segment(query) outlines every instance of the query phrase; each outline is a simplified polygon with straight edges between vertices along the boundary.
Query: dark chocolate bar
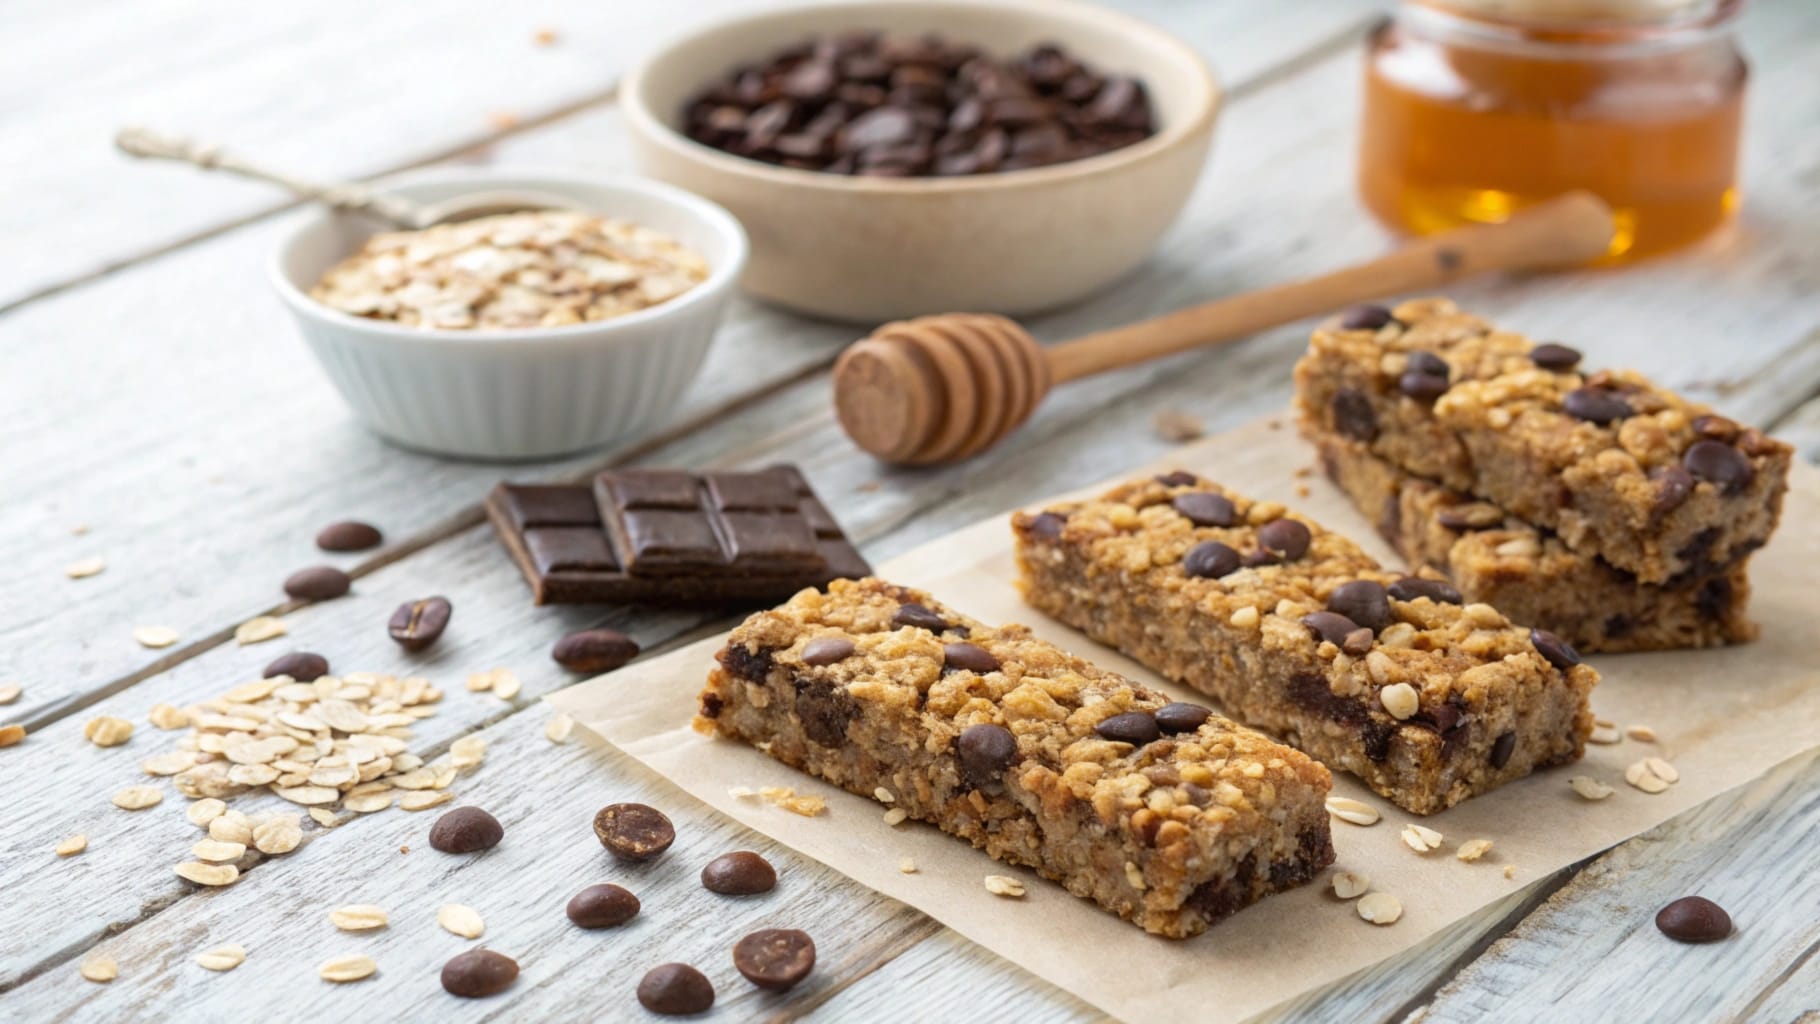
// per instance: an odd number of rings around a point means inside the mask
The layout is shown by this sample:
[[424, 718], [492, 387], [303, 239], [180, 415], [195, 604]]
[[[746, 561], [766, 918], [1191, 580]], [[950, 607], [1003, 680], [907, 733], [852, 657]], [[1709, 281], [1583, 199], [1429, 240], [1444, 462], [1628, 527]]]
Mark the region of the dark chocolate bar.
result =
[[821, 586], [836, 578], [864, 578], [871, 570], [796, 469], [784, 465], [759, 471], [697, 474], [673, 470], [628, 469], [601, 473], [591, 485], [497, 485], [485, 505], [499, 536], [532, 587], [535, 603], [630, 603], [696, 606], [728, 606], [784, 600], [804, 587]]

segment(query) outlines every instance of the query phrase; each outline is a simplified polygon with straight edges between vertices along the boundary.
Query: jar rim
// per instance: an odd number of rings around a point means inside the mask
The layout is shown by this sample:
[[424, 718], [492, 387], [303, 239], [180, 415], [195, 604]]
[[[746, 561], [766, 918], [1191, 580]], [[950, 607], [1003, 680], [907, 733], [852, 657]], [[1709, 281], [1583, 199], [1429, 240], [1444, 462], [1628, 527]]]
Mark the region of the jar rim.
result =
[[1403, 0], [1399, 11], [1426, 28], [1464, 36], [1484, 44], [1528, 50], [1542, 54], [1555, 50], [1582, 53], [1592, 48], [1626, 52], [1643, 52], [1695, 44], [1727, 30], [1744, 6], [1744, 0], [1695, 0], [1667, 5], [1642, 4], [1629, 16], [1615, 12], [1610, 4], [1587, 3], [1582, 16], [1569, 15], [1566, 4], [1535, 4], [1546, 11], [1521, 11], [1508, 0]]

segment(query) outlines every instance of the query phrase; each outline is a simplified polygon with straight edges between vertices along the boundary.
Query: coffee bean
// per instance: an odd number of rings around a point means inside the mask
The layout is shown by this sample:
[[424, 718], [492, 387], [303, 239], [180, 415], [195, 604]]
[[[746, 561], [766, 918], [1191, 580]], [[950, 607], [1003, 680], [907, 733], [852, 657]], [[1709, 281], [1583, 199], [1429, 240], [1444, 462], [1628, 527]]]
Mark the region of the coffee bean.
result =
[[1393, 582], [1387, 589], [1388, 596], [1399, 601], [1413, 601], [1425, 597], [1438, 604], [1463, 604], [1463, 597], [1453, 585], [1445, 581], [1409, 576], [1404, 576]]
[[512, 958], [485, 948], [479, 948], [456, 955], [445, 964], [441, 972], [441, 982], [446, 991], [454, 995], [467, 998], [479, 998], [493, 995], [503, 991], [510, 986], [519, 974], [519, 965]]
[[1319, 611], [1303, 615], [1299, 622], [1308, 627], [1317, 638], [1339, 645], [1351, 634], [1363, 628], [1342, 614], [1329, 611]]
[[443, 852], [460, 854], [478, 852], [495, 847], [503, 839], [503, 827], [492, 815], [478, 807], [462, 806], [443, 814], [435, 823], [430, 831], [429, 840], [432, 847]]
[[1729, 914], [1716, 903], [1699, 896], [1688, 896], [1676, 900], [1663, 907], [1656, 916], [1655, 921], [1659, 930], [1672, 939], [1686, 943], [1703, 943], [1721, 940], [1732, 934], [1733, 924]]
[[910, 627], [926, 629], [938, 633], [949, 629], [949, 623], [930, 609], [918, 603], [905, 603], [898, 609], [891, 622], [896, 627]]
[[1544, 343], [1533, 348], [1530, 353], [1531, 360], [1539, 367], [1558, 372], [1565, 372], [1571, 370], [1580, 363], [1583, 357], [1580, 352], [1572, 348], [1555, 343]]
[[1195, 546], [1187, 552], [1182, 563], [1184, 572], [1191, 577], [1208, 578], [1221, 578], [1238, 569], [1241, 561], [1239, 553], [1231, 547], [1218, 541], [1208, 541]]
[[981, 789], [1000, 781], [1002, 775], [1018, 758], [1018, 750], [1015, 736], [1002, 726], [994, 724], [977, 724], [969, 727], [960, 734], [955, 743], [963, 784], [972, 789]]
[[1199, 478], [1193, 473], [1178, 470], [1156, 477], [1156, 481], [1166, 487], [1176, 487], [1193, 486], [1199, 483]]
[[1490, 752], [1489, 763], [1494, 769], [1501, 769], [1507, 765], [1514, 751], [1516, 743], [1516, 736], [1514, 731], [1506, 731], [1497, 737]]
[[287, 676], [297, 682], [306, 683], [311, 682], [329, 673], [329, 663], [326, 658], [319, 654], [308, 652], [292, 652], [271, 661], [263, 671], [263, 677], [268, 679], [280, 676]]
[[448, 600], [439, 596], [403, 603], [393, 614], [388, 625], [388, 632], [392, 639], [409, 652], [419, 652], [434, 644], [447, 628], [453, 607]]
[[1167, 734], [1178, 734], [1196, 731], [1211, 715], [1211, 710], [1199, 705], [1183, 702], [1171, 702], [1158, 709], [1155, 714], [1155, 721], [1161, 731]]
[[1067, 522], [1066, 516], [1051, 512], [1044, 512], [1033, 518], [1027, 529], [1032, 536], [1045, 541], [1055, 541], [1061, 537]]
[[648, 1010], [663, 1015], [687, 1015], [705, 1012], [714, 1004], [715, 994], [712, 984], [700, 971], [689, 965], [680, 963], [667, 963], [651, 969], [640, 982], [636, 991], [639, 1002]]
[[573, 632], [561, 638], [552, 648], [552, 658], [566, 669], [586, 673], [603, 673], [613, 671], [627, 663], [641, 651], [639, 645], [626, 634], [606, 627]]
[[1384, 306], [1372, 304], [1358, 304], [1349, 307], [1342, 312], [1341, 327], [1348, 330], [1376, 330], [1391, 322], [1394, 318], [1390, 310]]
[[788, 990], [803, 980], [812, 971], [816, 958], [816, 949], [811, 937], [803, 931], [787, 929], [766, 929], [746, 935], [733, 948], [733, 958], [736, 968], [747, 980], [764, 989], [776, 991]]
[[1153, 714], [1142, 712], [1127, 712], [1104, 719], [1094, 728], [1098, 735], [1110, 741], [1127, 743], [1140, 747], [1159, 738], [1160, 728]]
[[1354, 580], [1337, 587], [1328, 600], [1328, 610], [1344, 616], [1353, 622], [1374, 632], [1380, 631], [1394, 620], [1386, 589], [1382, 584], [1369, 580]]
[[712, 860], [702, 869], [700, 876], [703, 886], [713, 892], [729, 895], [750, 895], [768, 892], [776, 886], [777, 877], [774, 868], [759, 854], [749, 851], [737, 851], [722, 855]]
[[1411, 370], [1404, 373], [1399, 377], [1398, 386], [1400, 392], [1406, 396], [1424, 403], [1432, 403], [1449, 389], [1451, 381], [1445, 376], [1438, 376], [1421, 373]]
[[322, 550], [334, 552], [350, 552], [366, 550], [380, 545], [383, 541], [383, 536], [377, 528], [359, 521], [341, 521], [326, 526], [317, 534], [316, 543]]
[[351, 585], [351, 577], [341, 570], [330, 566], [317, 566], [300, 570], [288, 576], [283, 585], [288, 596], [301, 600], [318, 601], [333, 599], [347, 594]]
[[1334, 426], [1341, 434], [1359, 441], [1370, 442], [1376, 438], [1379, 430], [1374, 409], [1368, 396], [1356, 389], [1344, 388], [1335, 393], [1331, 403]]
[[1236, 510], [1231, 500], [1222, 495], [1209, 492], [1191, 492], [1175, 496], [1171, 503], [1174, 510], [1198, 527], [1230, 527], [1235, 520]]
[[1000, 662], [989, 652], [980, 646], [970, 643], [959, 642], [944, 644], [944, 669], [970, 671], [981, 675], [999, 670]]
[[1682, 465], [1695, 478], [1713, 483], [1728, 493], [1735, 493], [1744, 489], [1753, 478], [1754, 472], [1750, 462], [1743, 454], [1729, 444], [1709, 439], [1702, 439], [1689, 446], [1683, 456]]
[[1532, 644], [1540, 655], [1554, 667], [1563, 671], [1581, 663], [1581, 657], [1573, 647], [1554, 633], [1537, 628], [1531, 630], [1530, 637]]
[[1658, 516], [1665, 515], [1684, 504], [1693, 491], [1695, 484], [1694, 476], [1680, 465], [1663, 466], [1651, 474], [1656, 486], [1656, 492], [1652, 505], [1652, 512]]
[[567, 904], [566, 914], [573, 923], [584, 929], [596, 929], [619, 926], [640, 913], [641, 905], [636, 896], [621, 886], [604, 883], [589, 886], [577, 893]]
[[1583, 387], [1568, 393], [1563, 400], [1563, 408], [1566, 413], [1576, 418], [1602, 426], [1628, 417], [1634, 413], [1623, 397], [1603, 388]]
[[593, 829], [602, 846], [619, 859], [631, 862], [641, 862], [653, 859], [669, 848], [676, 838], [673, 824], [662, 812], [646, 805], [634, 803], [618, 803], [602, 808], [594, 818]]
[[856, 648], [853, 640], [843, 637], [818, 637], [805, 644], [801, 657], [804, 664], [818, 667], [833, 664], [846, 659], [853, 654]]
[[1312, 538], [1309, 528], [1298, 520], [1283, 518], [1266, 523], [1258, 532], [1259, 543], [1263, 550], [1284, 561], [1294, 561], [1306, 554], [1310, 546]]

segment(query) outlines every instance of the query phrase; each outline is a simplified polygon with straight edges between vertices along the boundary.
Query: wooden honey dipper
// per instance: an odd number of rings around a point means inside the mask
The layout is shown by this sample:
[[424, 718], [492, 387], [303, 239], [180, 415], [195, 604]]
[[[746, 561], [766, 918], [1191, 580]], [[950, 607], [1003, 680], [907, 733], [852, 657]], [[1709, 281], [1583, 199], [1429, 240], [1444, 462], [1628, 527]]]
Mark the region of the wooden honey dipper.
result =
[[1582, 264], [1607, 252], [1614, 228], [1609, 206], [1588, 192], [1573, 192], [1527, 209], [1499, 224], [1471, 226], [1413, 241], [1381, 257], [1320, 276], [1236, 295], [1044, 348], [1018, 323], [997, 314], [950, 313], [885, 324], [841, 353], [833, 372], [836, 412], [843, 428], [857, 445], [885, 462], [931, 465], [969, 458], [995, 443], [1025, 421], [1055, 384], [1197, 348], [1230, 342], [1263, 330], [1374, 298], [1425, 289], [1485, 272], [1558, 268]]

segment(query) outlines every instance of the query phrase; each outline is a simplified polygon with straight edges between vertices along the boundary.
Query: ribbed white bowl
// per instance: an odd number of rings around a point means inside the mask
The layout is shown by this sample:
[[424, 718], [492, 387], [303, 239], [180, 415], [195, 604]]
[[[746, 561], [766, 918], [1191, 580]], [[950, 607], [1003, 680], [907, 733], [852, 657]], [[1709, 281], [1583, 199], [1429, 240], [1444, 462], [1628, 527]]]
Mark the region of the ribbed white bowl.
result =
[[747, 239], [738, 222], [721, 207], [682, 190], [644, 179], [483, 168], [457, 168], [398, 175], [379, 184], [404, 196], [432, 202], [479, 190], [526, 189], [574, 197], [577, 207], [659, 230], [701, 253], [711, 268], [709, 279], [670, 302], [608, 321], [528, 330], [432, 331], [352, 316], [323, 306], [306, 294], [323, 273], [383, 226], [367, 218], [321, 210], [299, 218], [282, 240], [271, 267], [275, 287], [293, 313], [316, 358], [356, 415], [377, 434], [406, 447], [444, 455], [491, 459], [525, 459], [560, 455], [630, 438], [667, 420], [700, 368], [747, 257]]

